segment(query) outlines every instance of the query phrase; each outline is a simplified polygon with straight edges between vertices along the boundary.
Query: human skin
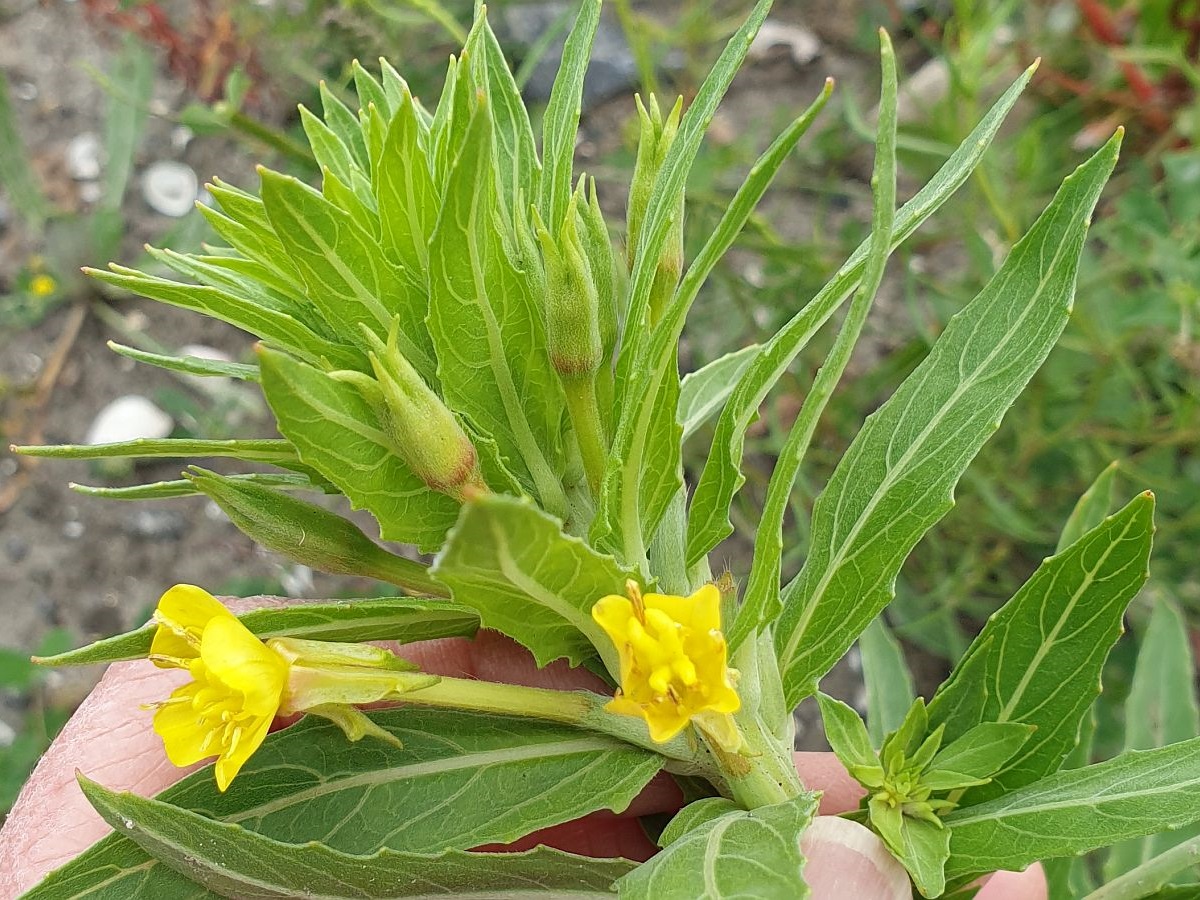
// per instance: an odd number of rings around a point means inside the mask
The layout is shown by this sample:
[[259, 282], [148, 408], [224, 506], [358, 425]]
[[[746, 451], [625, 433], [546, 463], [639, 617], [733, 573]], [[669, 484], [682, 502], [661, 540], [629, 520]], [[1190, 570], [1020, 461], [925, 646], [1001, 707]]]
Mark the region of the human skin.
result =
[[[143, 707], [165, 697], [187, 677], [184, 672], [158, 669], [144, 660], [112, 665], [41, 760], [0, 831], [0, 896], [13, 898], [83, 851], [110, 830], [87, 802], [74, 779], [78, 771], [112, 789], [152, 796], [191, 771], [171, 766], [151, 725], [152, 711]], [[850, 897], [907, 900], [911, 897], [907, 876], [872, 833], [848, 820], [828, 817], [857, 806], [862, 791], [830, 753], [797, 753], [795, 762], [806, 786], [823, 792], [819, 817], [802, 842], [807, 860], [805, 873], [815, 899]], [[555, 663], [539, 671], [529, 655], [502, 635], [484, 631], [474, 639], [451, 639], [406, 645], [402, 655], [431, 673], [562, 689], [605, 690], [592, 674]], [[541, 842], [580, 854], [646, 859], [657, 849], [647, 838], [635, 816], [676, 810], [682, 799], [669, 779], [659, 776], [621, 815], [603, 812], [529, 836], [512, 847], [525, 848]], [[998, 873], [976, 896], [981, 900], [1046, 900], [1046, 888], [1041, 868], [1035, 865], [1023, 873]]]

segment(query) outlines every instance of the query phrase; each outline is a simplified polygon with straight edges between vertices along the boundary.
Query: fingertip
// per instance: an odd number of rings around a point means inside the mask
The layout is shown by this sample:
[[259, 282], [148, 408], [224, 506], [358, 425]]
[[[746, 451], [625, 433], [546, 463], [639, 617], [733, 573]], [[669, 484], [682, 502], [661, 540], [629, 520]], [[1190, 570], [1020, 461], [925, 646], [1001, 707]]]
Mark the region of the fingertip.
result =
[[1036, 863], [1020, 872], [1011, 872], [1005, 871], [994, 873], [976, 895], [977, 900], [1048, 900], [1048, 888], [1044, 870], [1040, 864]]
[[878, 900], [910, 900], [912, 893], [909, 877], [903, 867], [887, 849], [880, 838], [864, 826], [852, 821], [834, 816], [817, 816], [801, 837], [801, 849], [805, 857], [804, 878], [809, 887], [812, 900], [843, 900], [851, 897], [874, 898]]

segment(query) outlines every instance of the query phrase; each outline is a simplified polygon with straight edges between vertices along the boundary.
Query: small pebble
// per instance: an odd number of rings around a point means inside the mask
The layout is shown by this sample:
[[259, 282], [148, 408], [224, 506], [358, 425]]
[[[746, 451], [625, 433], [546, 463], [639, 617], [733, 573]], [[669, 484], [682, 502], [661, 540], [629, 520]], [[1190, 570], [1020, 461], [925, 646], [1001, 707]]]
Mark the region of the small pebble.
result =
[[142, 177], [143, 196], [149, 206], [158, 213], [177, 218], [187, 215], [194, 207], [195, 202], [199, 197], [199, 181], [193, 169], [182, 163], [163, 159], [148, 166]]
[[66, 163], [68, 171], [72, 178], [79, 181], [93, 181], [99, 178], [102, 170], [103, 148], [99, 137], [93, 132], [85, 132], [71, 139], [66, 148]]
[[99, 412], [89, 428], [84, 443], [91, 445], [120, 442], [141, 439], [159, 439], [167, 437], [174, 428], [173, 418], [146, 398], [138, 395], [127, 395], [116, 399]]
[[141, 509], [124, 518], [121, 525], [123, 531], [131, 537], [149, 540], [177, 540], [183, 536], [187, 527], [186, 518], [180, 513], [164, 509]]
[[83, 535], [85, 531], [85, 527], [83, 523], [76, 520], [64, 522], [62, 532], [65, 538], [72, 539], [77, 539]]
[[819, 38], [810, 30], [800, 25], [767, 19], [752, 42], [747, 55], [751, 60], [764, 58], [770, 55], [776, 47], [785, 47], [793, 63], [801, 67], [808, 65], [820, 56], [822, 48]]

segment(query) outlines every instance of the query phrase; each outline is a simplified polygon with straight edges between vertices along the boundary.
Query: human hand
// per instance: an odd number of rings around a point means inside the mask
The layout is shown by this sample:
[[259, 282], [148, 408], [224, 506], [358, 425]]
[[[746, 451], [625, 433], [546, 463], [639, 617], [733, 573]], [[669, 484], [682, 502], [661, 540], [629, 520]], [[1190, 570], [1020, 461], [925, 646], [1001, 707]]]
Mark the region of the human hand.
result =
[[[109, 788], [153, 796], [190, 771], [171, 766], [151, 725], [152, 712], [142, 706], [162, 699], [187, 676], [181, 671], [161, 670], [142, 660], [113, 665], [41, 760], [0, 831], [0, 896], [15, 897], [104, 836], [110, 829], [87, 802], [74, 780], [77, 770]], [[823, 791], [819, 817], [802, 839], [807, 860], [805, 874], [815, 898], [911, 898], [908, 877], [875, 835], [862, 826], [834, 815], [857, 806], [862, 791], [830, 753], [797, 753], [796, 760], [803, 782], [810, 788]], [[592, 674], [557, 663], [539, 670], [526, 652], [498, 633], [482, 632], [474, 640], [452, 639], [405, 645], [403, 655], [431, 673], [562, 689], [605, 690]], [[668, 777], [658, 776], [623, 814], [602, 812], [528, 836], [510, 849], [521, 849], [543, 843], [577, 853], [645, 860], [656, 851], [635, 817], [678, 809], [682, 797]], [[983, 900], [1046, 900], [1046, 886], [1040, 867], [1035, 866], [1023, 873], [997, 873], [976, 897]]]

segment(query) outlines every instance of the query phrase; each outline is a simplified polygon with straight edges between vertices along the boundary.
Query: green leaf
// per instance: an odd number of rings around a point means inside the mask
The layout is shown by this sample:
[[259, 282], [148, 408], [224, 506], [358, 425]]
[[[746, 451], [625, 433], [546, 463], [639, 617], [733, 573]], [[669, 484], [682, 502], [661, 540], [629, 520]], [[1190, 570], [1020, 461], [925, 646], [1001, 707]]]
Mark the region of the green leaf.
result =
[[[733, 531], [727, 515], [731, 502], [744, 480], [740, 470], [746, 430], [771, 388], [813, 336], [860, 283], [865, 267], [869, 241], [861, 244], [827, 285], [766, 343], [743, 374], [721, 414], [708, 458], [694, 493], [690, 509], [687, 560], [692, 566]], [[892, 248], [903, 242], [959, 188], [976, 166], [1031, 76], [1032, 68], [1013, 84], [925, 187], [897, 212], [892, 238]]]
[[1200, 817], [1200, 737], [1159, 749], [1127, 752], [1107, 762], [1057, 773], [982, 804], [950, 813], [944, 820], [951, 829], [951, 856], [945, 873], [950, 878], [1000, 870], [1020, 870], [1040, 859], [1077, 854], [1121, 841], [1191, 824]]
[[682, 440], [686, 441], [706, 422], [720, 410], [732, 391], [737, 380], [761, 348], [756, 343], [727, 354], [682, 378], [677, 419], [682, 428]]
[[874, 750], [866, 727], [856, 711], [848, 705], [819, 691], [816, 696], [820, 709], [826, 738], [837, 757], [848, 769], [859, 767], [870, 769], [880, 768], [879, 758]]
[[805, 793], [785, 803], [748, 810], [737, 810], [712, 819], [684, 833], [659, 854], [617, 882], [620, 896], [629, 900], [712, 900], [752, 896], [760, 900], [800, 900], [810, 895], [802, 876], [804, 860], [800, 847], [800, 836], [817, 811], [817, 794]]
[[1055, 553], [1061, 552], [1093, 528], [1100, 524], [1112, 509], [1115, 477], [1118, 469], [1118, 463], [1114, 462], [1105, 468], [1079, 499], [1062, 530]]
[[[293, 604], [285, 607], [252, 610], [237, 616], [249, 631], [263, 639], [285, 636], [324, 641], [353, 642], [384, 640], [406, 643], [443, 638], [474, 635], [480, 625], [478, 615], [471, 609], [449, 600], [412, 597], [397, 597]], [[149, 624], [137, 630], [98, 641], [84, 647], [36, 659], [39, 664], [50, 666], [85, 665], [143, 658], [148, 655], [157, 625]]]
[[291, 315], [265, 307], [250, 300], [207, 285], [191, 285], [149, 275], [115, 264], [110, 264], [111, 272], [84, 267], [85, 273], [101, 281], [154, 300], [221, 320], [251, 333], [270, 343], [289, 350], [307, 361], [315, 362], [324, 356], [331, 364], [344, 368], [361, 368], [367, 365], [361, 353], [326, 340]]
[[[201, 493], [192, 483], [184, 479], [179, 479], [122, 487], [91, 486], [71, 482], [68, 486], [72, 490], [83, 495], [116, 500], [170, 499], [188, 496], [195, 496]], [[227, 476], [233, 480], [284, 490], [322, 490], [309, 477], [301, 474], [263, 473], [250, 473]]]
[[932, 760], [921, 779], [923, 785], [935, 791], [952, 790], [985, 782], [1017, 753], [1035, 730], [1034, 726], [1010, 722], [1007, 723], [983, 723], [969, 730], [956, 740], [943, 747]]
[[896, 170], [897, 72], [893, 47], [886, 31], [880, 28], [882, 71], [882, 87], [872, 183], [873, 207], [871, 234], [863, 277], [835, 339], [808, 392], [778, 456], [770, 478], [760, 520], [755, 532], [754, 549], [742, 607], [728, 634], [731, 649], [778, 617], [782, 608], [781, 589], [784, 528], [796, 479], [820, 418], [850, 360], [883, 277], [890, 254], [890, 238], [895, 216]]
[[382, 246], [393, 261], [407, 269], [412, 277], [424, 281], [428, 272], [428, 243], [434, 229], [440, 200], [421, 138], [421, 130], [413, 99], [410, 94], [405, 94], [387, 130], [374, 182], [382, 230]]
[[261, 264], [265, 270], [273, 274], [278, 286], [288, 292], [302, 293], [303, 281], [275, 232], [261, 198], [214, 178], [207, 188], [220, 205], [221, 212], [202, 204], [200, 210], [215, 231], [244, 256]]
[[316, 191], [292, 177], [261, 169], [263, 203], [286, 252], [299, 270], [307, 286], [307, 296], [345, 342], [366, 346], [358, 323], [364, 323], [384, 339], [395, 316], [400, 318], [400, 349], [412, 365], [429, 381], [434, 371], [433, 355], [424, 324], [426, 305], [424, 291], [388, 263], [376, 239]]
[[447, 404], [468, 415], [482, 431], [494, 438], [509, 469], [533, 485], [547, 510], [565, 514], [566, 504], [558, 474], [563, 393], [548, 356], [541, 312], [527, 273], [515, 267], [522, 255], [508, 244], [512, 236], [496, 212], [491, 153], [491, 116], [486, 104], [477, 108], [446, 189], [446, 197], [430, 246], [431, 287], [428, 325], [438, 357], [438, 372]]
[[357, 390], [281, 353], [263, 349], [258, 353], [264, 394], [275, 415], [280, 432], [292, 438], [300, 458], [334, 483], [350, 500], [354, 507], [368, 509], [380, 524], [382, 539], [414, 544], [423, 550], [436, 550], [457, 516], [458, 504], [448, 496], [431, 490], [399, 459], [373, 408], [361, 396]]
[[301, 104], [299, 108], [301, 123], [319, 168], [330, 171], [342, 184], [349, 186], [354, 185], [356, 172], [361, 177], [358, 166], [349, 147], [333, 129]]
[[286, 440], [270, 439], [235, 439], [231, 440], [169, 439], [141, 439], [107, 444], [26, 446], [13, 448], [17, 454], [45, 458], [76, 459], [229, 457], [249, 462], [266, 463], [285, 467], [298, 461], [295, 449]]
[[[510, 219], [517, 215], [525, 216], [527, 204], [539, 195], [540, 164], [529, 116], [517, 85], [486, 15], [480, 14], [477, 18], [466, 45], [474, 83], [485, 87], [493, 115], [495, 167], [501, 199]], [[571, 128], [570, 152], [573, 157], [577, 120]], [[569, 183], [571, 172], [569, 155], [566, 173]], [[568, 57], [564, 49], [564, 67]]]
[[[1159, 597], [1144, 633], [1140, 637], [1140, 645], [1129, 694], [1125, 704], [1125, 750], [1156, 749], [1200, 734], [1200, 712], [1197, 708], [1194, 664], [1187, 625], [1179, 609], [1165, 597]], [[1104, 866], [1105, 882], [1110, 881], [1194, 836], [1197, 832], [1194, 827], [1164, 833], [1113, 847]]]
[[466, 505], [433, 566], [433, 575], [451, 589], [454, 599], [477, 610], [486, 627], [497, 629], [529, 648], [540, 667], [564, 656], [575, 666], [599, 652], [611, 672], [617, 672], [616, 651], [609, 637], [591, 618], [592, 607], [603, 595], [625, 595], [625, 583], [634, 574], [619, 566], [611, 557], [600, 555], [581, 540], [563, 533], [561, 523], [526, 500], [491, 494]]
[[1122, 132], [1065, 180], [1057, 195], [981, 293], [952, 319], [928, 355], [883, 407], [869, 418], [841, 460], [814, 507], [809, 553], [800, 574], [784, 590], [784, 608], [775, 632], [788, 703], [795, 703], [815, 690], [816, 681], [844, 654], [859, 634], [893, 597], [895, 577], [908, 554], [928, 529], [953, 506], [953, 486], [1054, 345], [1069, 316], [1079, 261], [1090, 215], [1116, 160]]
[[740, 810], [736, 803], [726, 798], [709, 796], [693, 801], [682, 808], [670, 821], [660, 835], [658, 842], [659, 846], [664, 848], [685, 835], [693, 829], [711, 820]]
[[319, 88], [324, 121], [350, 150], [359, 168], [369, 172], [369, 161], [359, 121], [356, 115], [334, 94], [330, 91], [324, 81], [320, 81]]
[[281, 843], [230, 823], [222, 823], [163, 802], [110, 791], [80, 776], [80, 786], [93, 806], [112, 827], [138, 844], [144, 851], [191, 880], [225, 896], [244, 898], [318, 897], [323, 898], [423, 898], [439, 896], [529, 898], [611, 897], [610, 885], [637, 865], [623, 859], [593, 859], [542, 847], [522, 853], [502, 854], [453, 851], [431, 854], [412, 854], [383, 850], [370, 856], [344, 854], [319, 843], [299, 845]]
[[239, 380], [258, 382], [258, 366], [241, 364], [194, 356], [184, 356], [180, 357], [154, 353], [123, 345], [109, 340], [106, 345], [119, 355], [150, 365], [184, 374], [206, 377], [225, 377]]
[[444, 596], [444, 589], [431, 578], [425, 565], [389, 552], [376, 544], [354, 524], [326, 509], [264, 486], [230, 478], [192, 465], [184, 477], [217, 504], [237, 527], [262, 547], [320, 571], [373, 578], [416, 593]]
[[1153, 531], [1153, 496], [1144, 493], [1056, 556], [1047, 559], [1013, 598], [994, 614], [946, 682], [935, 695], [931, 706], [935, 720], [945, 708], [953, 718], [959, 706], [979, 707], [971, 698], [985, 684], [988, 697], [979, 714], [984, 722], [1016, 722], [1036, 726], [1036, 732], [992, 783], [971, 790], [963, 799], [964, 806], [999, 795], [1055, 771], [1076, 742], [1081, 720], [1100, 689], [1100, 673], [1109, 651], [1122, 631], [1122, 618], [1127, 605], [1145, 581]]
[[930, 723], [926, 705], [923, 697], [916, 697], [897, 729], [886, 737], [881, 747], [880, 755], [886, 769], [893, 771], [898, 770], [903, 760], [911, 758], [921, 746], [930, 731]]
[[[385, 848], [411, 854], [431, 854], [514, 840], [531, 832], [605, 808], [623, 811], [661, 766], [662, 757], [617, 741], [552, 724], [452, 711], [409, 707], [367, 713], [376, 723], [404, 741], [403, 749], [369, 738], [352, 744], [335, 724], [312, 717], [268, 737], [224, 795], [218, 791], [208, 768], [191, 775], [159, 795], [158, 799], [293, 845], [315, 840], [343, 853], [366, 854]], [[39, 900], [87, 895], [126, 898], [134, 896], [175, 898], [183, 880], [171, 869], [152, 860], [126, 836], [112, 834], [51, 875], [26, 896]]]
[[944, 892], [946, 883], [945, 865], [950, 855], [951, 832], [949, 828], [927, 821], [904, 816], [900, 830], [900, 847], [890, 847], [910, 875], [922, 896], [927, 898], [938, 897]]
[[541, 180], [539, 208], [543, 220], [555, 229], [564, 221], [572, 186], [573, 163], [581, 109], [584, 78], [600, 18], [601, 0], [584, 0], [564, 46], [559, 67], [543, 119], [542, 145], [544, 166]]
[[911, 674], [907, 667], [901, 647], [889, 630], [881, 613], [858, 638], [867, 697], [867, 726], [872, 746], [880, 746], [885, 735], [899, 728], [916, 695]]
[[386, 120], [390, 120], [394, 112], [387, 94], [380, 82], [356, 60], [352, 60], [352, 73], [361, 109], [365, 110], [372, 104], [378, 109]]

